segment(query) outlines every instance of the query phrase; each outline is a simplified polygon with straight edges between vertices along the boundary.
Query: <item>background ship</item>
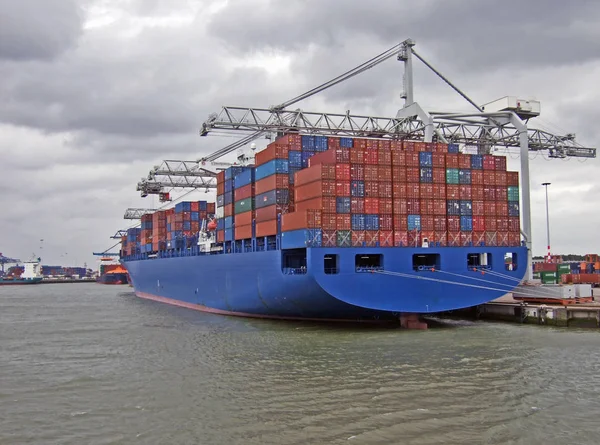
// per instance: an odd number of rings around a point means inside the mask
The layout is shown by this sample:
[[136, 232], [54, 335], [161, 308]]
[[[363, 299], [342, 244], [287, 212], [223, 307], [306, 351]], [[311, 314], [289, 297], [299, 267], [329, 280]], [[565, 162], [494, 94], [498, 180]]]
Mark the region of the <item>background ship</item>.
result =
[[[194, 177], [196, 187], [217, 188], [216, 207], [204, 201], [178, 203], [173, 209], [141, 213], [142, 229], [130, 229], [122, 239], [122, 259], [138, 296], [222, 314], [282, 318], [353, 320], [393, 319], [405, 314], [432, 313], [476, 305], [500, 297], [531, 277], [531, 236], [529, 206], [528, 150], [549, 150], [552, 157], [580, 156], [595, 157], [595, 150], [576, 146], [573, 139], [528, 129], [524, 121], [539, 114], [539, 103], [508, 98], [480, 107], [473, 113], [426, 113], [412, 98], [412, 56], [418, 56], [409, 40], [310, 92], [270, 109], [227, 108], [204, 123], [202, 134], [224, 129], [247, 130], [252, 134], [202, 160], [192, 169], [182, 161], [184, 173], [156, 168], [138, 187], [142, 194], [164, 194], [163, 186], [173, 186], [175, 182], [156, 182], [157, 175]], [[405, 107], [393, 118], [385, 118], [290, 111], [284, 108], [394, 56], [405, 62]], [[203, 166], [269, 132], [277, 134], [273, 142], [254, 159], [243, 154], [238, 158], [242, 164], [216, 174]], [[492, 146], [519, 147], [522, 175], [506, 171], [506, 157], [492, 155]], [[412, 316], [406, 324], [419, 325]]]
[[124, 285], [129, 284], [129, 279], [127, 270], [117, 261], [110, 257], [102, 257], [100, 261], [99, 271], [99, 275], [96, 281], [101, 284], [114, 285]]
[[[1, 268], [0, 279], [0, 285], [24, 285], [39, 284], [42, 280], [42, 276], [40, 270], [40, 257], [31, 261], [21, 262], [20, 260], [6, 257], [0, 253], [0, 264]], [[5, 271], [5, 264], [14, 264], [16, 265]], [[18, 266], [20, 262], [23, 266]]]

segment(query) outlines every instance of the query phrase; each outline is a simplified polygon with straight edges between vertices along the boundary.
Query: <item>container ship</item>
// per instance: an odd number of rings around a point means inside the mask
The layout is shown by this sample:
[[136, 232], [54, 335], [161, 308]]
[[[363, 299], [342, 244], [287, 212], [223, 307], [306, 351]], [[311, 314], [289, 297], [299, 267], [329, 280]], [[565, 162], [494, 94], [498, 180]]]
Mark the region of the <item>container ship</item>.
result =
[[36, 261], [22, 262], [23, 266], [12, 266], [5, 274], [4, 265], [12, 263], [18, 264], [20, 261], [16, 259], [7, 258], [0, 254], [0, 263], [2, 267], [0, 274], [0, 286], [5, 285], [29, 285], [41, 283], [43, 278], [41, 274], [40, 261], [39, 257]]
[[141, 228], [130, 229], [122, 241], [121, 262], [128, 271], [135, 293], [140, 297], [219, 314], [286, 319], [368, 321], [397, 320], [405, 315], [415, 324], [414, 314], [428, 314], [478, 305], [502, 296], [520, 283], [527, 270], [527, 250], [520, 237], [519, 172], [507, 171], [506, 156], [460, 153], [459, 145], [446, 143], [284, 134], [255, 155], [254, 165], [230, 167], [218, 174], [216, 202], [179, 202], [175, 207], [142, 216]]
[[119, 263], [114, 263], [113, 259], [109, 257], [102, 258], [99, 270], [99, 275], [96, 281], [101, 284], [112, 285], [125, 285], [129, 284], [129, 279], [127, 270]]

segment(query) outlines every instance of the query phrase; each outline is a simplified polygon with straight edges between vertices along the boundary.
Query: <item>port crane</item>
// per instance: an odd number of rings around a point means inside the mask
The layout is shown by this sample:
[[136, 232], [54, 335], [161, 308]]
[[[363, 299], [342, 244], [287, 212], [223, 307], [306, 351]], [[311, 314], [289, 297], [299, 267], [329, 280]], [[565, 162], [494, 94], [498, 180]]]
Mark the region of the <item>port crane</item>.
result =
[[[199, 135], [204, 136], [216, 130], [250, 132], [247, 136], [209, 155], [198, 160], [199, 164], [213, 161], [238, 149], [267, 134], [280, 134], [292, 132], [316, 135], [358, 137], [370, 137], [394, 140], [418, 139], [427, 142], [457, 143], [477, 147], [479, 153], [490, 152], [493, 147], [519, 148], [521, 167], [521, 190], [523, 225], [522, 235], [528, 250], [526, 281], [531, 280], [531, 229], [529, 173], [529, 151], [543, 151], [553, 158], [577, 157], [582, 158], [596, 158], [596, 149], [582, 146], [576, 143], [574, 134], [556, 135], [549, 132], [527, 127], [529, 120], [540, 114], [519, 102], [516, 106], [497, 107], [477, 104], [415, 51], [415, 41], [407, 39], [362, 64], [323, 84], [286, 102], [269, 108], [225, 107], [218, 113], [212, 113], [202, 125]], [[347, 80], [393, 57], [404, 63], [403, 93], [404, 105], [393, 117], [382, 117], [354, 115], [348, 111], [344, 114], [321, 113], [286, 109], [292, 105], [324, 90]], [[413, 58], [417, 58], [475, 108], [474, 112], [427, 112], [414, 100], [413, 77]]]
[[17, 264], [21, 263], [21, 260], [7, 257], [0, 253], [0, 266], [2, 274], [3, 276], [5, 272], [5, 265], [8, 264]]
[[137, 220], [141, 219], [142, 216], [146, 214], [150, 214], [155, 213], [156, 209], [134, 208], [129, 208], [125, 210], [124, 219], [129, 220]]

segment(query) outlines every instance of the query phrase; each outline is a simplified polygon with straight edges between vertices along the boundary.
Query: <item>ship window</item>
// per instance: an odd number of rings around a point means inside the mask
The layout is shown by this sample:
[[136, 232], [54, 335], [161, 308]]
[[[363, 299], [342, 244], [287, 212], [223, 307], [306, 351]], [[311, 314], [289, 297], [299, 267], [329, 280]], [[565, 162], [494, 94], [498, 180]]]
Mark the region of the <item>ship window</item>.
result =
[[324, 273], [327, 274], [337, 274], [339, 273], [338, 264], [338, 255], [328, 254], [324, 256]]
[[282, 250], [282, 273], [291, 275], [306, 274], [307, 270], [306, 248], [302, 248], [298, 249], [288, 249]]
[[433, 268], [440, 269], [440, 254], [413, 254], [413, 270], [418, 271], [423, 271], [430, 270]]
[[467, 266], [469, 270], [476, 269], [490, 269], [492, 265], [492, 255], [489, 253], [469, 253], [467, 256]]
[[517, 270], [517, 255], [516, 253], [506, 252], [504, 258], [505, 269], [509, 271], [513, 271]]
[[355, 264], [356, 272], [370, 272], [376, 270], [383, 270], [383, 255], [379, 254], [360, 254], [355, 256]]

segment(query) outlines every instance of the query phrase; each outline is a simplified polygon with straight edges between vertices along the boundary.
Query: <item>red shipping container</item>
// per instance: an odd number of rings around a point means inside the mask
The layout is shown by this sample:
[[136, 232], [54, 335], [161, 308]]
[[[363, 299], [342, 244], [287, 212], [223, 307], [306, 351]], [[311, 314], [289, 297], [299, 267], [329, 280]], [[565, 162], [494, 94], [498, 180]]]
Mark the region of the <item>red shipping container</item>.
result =
[[[271, 205], [272, 206], [263, 207], [255, 210], [255, 221], [260, 222], [271, 220], [276, 220], [278, 215], [284, 213], [288, 212], [283, 210], [285, 209], [287, 210], [287, 206]], [[252, 214], [252, 212], [244, 212], [242, 215]], [[236, 224], [238, 217], [236, 214]]]
[[266, 163], [272, 160], [277, 159], [288, 159], [288, 154], [289, 148], [287, 144], [281, 144], [276, 141], [271, 143], [263, 150], [259, 152], [255, 153], [255, 165], [258, 166]]
[[420, 168], [410, 167], [408, 168], [407, 169], [407, 182], [410, 183], [420, 183]]
[[475, 216], [484, 216], [485, 214], [485, 206], [484, 201], [480, 200], [473, 200], [472, 203], [472, 215]]
[[407, 192], [406, 194], [408, 198], [416, 199], [420, 198], [420, 186], [419, 184], [409, 183], [406, 188]]
[[421, 215], [421, 230], [424, 231], [433, 231], [434, 229], [434, 217], [431, 215]]
[[495, 201], [496, 199], [496, 188], [493, 186], [484, 186], [484, 200], [487, 201]]
[[337, 245], [337, 232], [335, 231], [329, 231], [323, 230], [322, 233], [322, 246], [325, 247], [336, 247]]
[[225, 181], [225, 170], [218, 172], [216, 176], [218, 185], [220, 183], [224, 183]]
[[323, 197], [321, 198], [314, 198], [310, 200], [301, 201], [295, 204], [295, 210], [297, 211], [304, 212], [308, 210], [321, 210], [325, 212], [332, 213], [336, 212], [336, 197]]
[[421, 237], [420, 232], [415, 230], [416, 231], [409, 231], [408, 234], [408, 246], [413, 247], [420, 247], [421, 245]]
[[365, 180], [365, 166], [361, 164], [351, 164], [350, 171], [350, 176], [351, 180]]
[[507, 186], [519, 186], [519, 173], [517, 172], [507, 172]]
[[459, 185], [459, 196], [461, 200], [471, 200], [472, 198], [472, 187], [469, 185]]
[[378, 197], [379, 195], [379, 183], [375, 181], [365, 181], [365, 197]]
[[520, 233], [520, 218], [518, 217], [509, 217], [508, 231], [511, 232], [515, 232]]
[[435, 199], [433, 203], [434, 209], [433, 207], [433, 211], [434, 215], [443, 215], [445, 216], [447, 212], [446, 200], [439, 199]]
[[457, 247], [461, 246], [461, 232], [450, 232], [450, 230], [447, 234], [448, 237], [447, 242], [447, 246], [452, 247]]
[[223, 195], [225, 192], [225, 184], [223, 183], [217, 183], [217, 186], [216, 191], [217, 195]]
[[438, 142], [434, 145], [436, 146], [436, 151], [439, 153], [446, 153], [448, 150], [448, 144], [446, 143]]
[[459, 153], [458, 156], [458, 168], [461, 169], [471, 169], [471, 156], [472, 155]]
[[[378, 164], [381, 165], [391, 165], [392, 162], [391, 157], [391, 151], [389, 147], [385, 148], [379, 147], [378, 152]], [[380, 144], [385, 142], [389, 144], [389, 141], [380, 141]]]
[[[392, 198], [381, 198], [380, 196], [379, 203], [380, 212], [386, 214], [390, 214], [394, 213], [393, 208], [393, 202]], [[381, 191], [381, 184], [380, 186], [380, 193]]]
[[353, 139], [353, 147], [355, 148], [359, 148], [363, 150], [365, 150], [367, 147], [367, 141], [364, 139], [356, 138], [358, 139]]
[[352, 197], [351, 200], [351, 213], [365, 213], [365, 200], [364, 198], [360, 198]]
[[336, 173], [336, 180], [349, 181], [350, 181], [351, 177], [350, 170], [350, 164], [337, 164], [335, 165]]
[[445, 231], [438, 231], [434, 232], [434, 240], [439, 246], [443, 247], [447, 246], [447, 232]]
[[[234, 229], [234, 237], [236, 240], [247, 239], [252, 238], [252, 225], [240, 226], [235, 225], [237, 226]], [[260, 236], [258, 234], [258, 232], [256, 236]]]
[[483, 216], [473, 216], [472, 219], [473, 231], [476, 232], [484, 232], [485, 230], [485, 217]]
[[365, 231], [365, 242], [366, 246], [368, 246], [372, 247], [377, 245], [379, 241], [379, 232], [377, 231]]
[[401, 231], [403, 232], [408, 230], [408, 228], [407, 215], [400, 215], [396, 214], [393, 216], [393, 220], [394, 230]]
[[494, 232], [498, 230], [497, 225], [497, 217], [493, 216], [485, 216], [485, 227], [486, 231], [494, 231]]
[[473, 232], [472, 235], [473, 240], [473, 244], [474, 246], [478, 246], [485, 245], [486, 238], [485, 236], [485, 232]]
[[498, 217], [496, 218], [497, 224], [497, 230], [500, 232], [508, 232], [509, 228], [509, 222], [508, 217]]
[[408, 210], [407, 199], [405, 198], [401, 198], [397, 199], [393, 199], [393, 213], [396, 214], [403, 215], [408, 214]]
[[423, 152], [427, 151], [427, 143], [418, 141], [415, 141], [414, 144], [414, 150], [417, 152]]
[[338, 180], [335, 186], [335, 190], [336, 196], [341, 197], [350, 197], [351, 193], [350, 192], [350, 181], [342, 181]]
[[394, 233], [394, 246], [407, 246], [408, 244], [408, 235], [407, 231], [401, 231], [395, 230]]
[[520, 233], [510, 232], [508, 234], [508, 240], [509, 246], [520, 246], [521, 244]]
[[392, 167], [392, 178], [393, 182], [398, 183], [403, 183], [407, 182], [407, 174], [406, 167], [402, 166], [396, 166]]
[[216, 205], [213, 201], [212, 203], [207, 203], [207, 213], [210, 214], [214, 214], [216, 209]]
[[445, 169], [446, 162], [445, 159], [445, 154], [439, 152], [437, 153], [434, 152], [432, 156], [432, 164], [433, 168], [438, 168]]
[[393, 215], [389, 214], [383, 214], [379, 215], [379, 230], [385, 231], [389, 231], [393, 230], [394, 226], [394, 219]]
[[260, 222], [256, 223], [256, 237], [272, 236], [277, 234], [277, 220], [272, 220], [268, 221]]
[[503, 186], [496, 186], [495, 189], [495, 197], [496, 201], [508, 201], [508, 192], [507, 187]]
[[334, 148], [340, 148], [340, 138], [334, 137], [328, 137], [328, 145], [327, 145], [329, 149]]
[[233, 203], [232, 203], [224, 206], [224, 217], [233, 216]]
[[495, 162], [494, 158], [496, 158], [492, 155], [484, 155], [483, 158], [483, 170], [495, 170]]
[[421, 213], [420, 203], [420, 199], [408, 199], [407, 202], [407, 208], [408, 214], [415, 215], [417, 215]]
[[384, 231], [379, 230], [379, 245], [382, 247], [393, 247], [394, 245], [394, 231], [390, 230]]
[[496, 216], [505, 217], [509, 216], [508, 215], [508, 202], [506, 202], [496, 201]]
[[406, 166], [410, 168], [411, 167], [417, 167], [417, 169], [420, 165], [420, 157], [418, 152], [407, 152], [406, 155]]
[[471, 232], [462, 232], [460, 233], [461, 241], [461, 246], [467, 246], [471, 245], [473, 241]]
[[379, 150], [385, 150], [389, 152], [391, 152], [391, 140], [386, 140], [388, 139], [384, 140], [379, 140], [377, 145]]
[[420, 198], [434, 198], [433, 185], [434, 184], [421, 183], [420, 186]]
[[450, 184], [446, 184], [446, 196], [448, 200], [459, 200], [460, 198], [460, 190], [459, 185]]
[[192, 201], [190, 204], [191, 210], [192, 212], [196, 212], [199, 211], [199, 202], [195, 201]]
[[402, 146], [405, 151], [410, 152], [415, 152], [415, 141], [408, 141], [404, 140], [406, 141], [402, 141]]
[[433, 187], [433, 195], [435, 199], [446, 199], [446, 184], [435, 184], [434, 182]]
[[254, 190], [255, 196], [272, 190], [279, 189], [284, 189], [289, 188], [289, 174], [274, 174], [255, 182], [254, 186]]
[[485, 196], [484, 193], [484, 187], [479, 185], [475, 185], [471, 186], [471, 194], [472, 200], [479, 200], [483, 201]]
[[495, 170], [498, 171], [506, 171], [507, 169], [507, 161], [505, 156], [494, 156], [495, 166]]
[[379, 181], [390, 182], [392, 181], [392, 167], [389, 165], [385, 166], [383, 165], [379, 165], [378, 168], [378, 179]]
[[376, 165], [365, 165], [364, 168], [364, 175], [365, 181], [378, 181], [379, 179], [379, 175], [378, 166]]
[[446, 168], [459, 168], [459, 161], [458, 154], [454, 153], [448, 153], [445, 155], [446, 161]]
[[[481, 186], [485, 185], [484, 180], [484, 172], [481, 170], [471, 170], [471, 183], [473, 186], [478, 185], [476, 186]], [[490, 185], [492, 184], [487, 184]]]
[[445, 216], [434, 216], [433, 221], [434, 219], [434, 231], [439, 232], [444, 232], [444, 234], [447, 230], [447, 221]]
[[283, 232], [308, 228], [321, 228], [322, 220], [322, 212], [319, 210], [309, 210], [301, 212], [293, 212], [282, 215], [282, 232]]
[[407, 184], [394, 182], [392, 188], [392, 197], [395, 198], [405, 198], [408, 196], [407, 193]]
[[421, 214], [426, 215], [434, 215], [435, 213], [435, 204], [433, 199], [421, 199], [420, 202]]
[[336, 217], [336, 229], [339, 230], [351, 230], [351, 215], [349, 214], [337, 214]]
[[372, 198], [366, 197], [364, 201], [365, 201], [365, 213], [368, 214], [378, 214], [379, 212], [379, 198]]
[[371, 150], [377, 150], [378, 148], [379, 141], [378, 140], [370, 139], [366, 139], [366, 149]]
[[458, 216], [451, 216], [447, 217], [447, 228], [449, 232], [459, 232], [460, 230], [460, 217]]
[[295, 183], [294, 181], [296, 187], [324, 179], [335, 180], [336, 178], [336, 169], [335, 165], [329, 164], [319, 164], [314, 166], [300, 170], [295, 173]]
[[294, 202], [297, 203], [317, 197], [325, 196], [336, 197], [336, 182], [332, 180], [322, 180], [313, 182], [299, 186], [295, 185], [294, 196]]
[[322, 213], [321, 220], [321, 225], [322, 229], [327, 230], [336, 230], [337, 226], [337, 215], [334, 213]]
[[346, 163], [350, 163], [350, 149], [346, 148], [333, 148], [323, 152], [318, 153], [311, 157], [308, 161], [309, 168], [321, 164], [329, 164]]
[[357, 148], [356, 145], [357, 140], [355, 138], [355, 147], [353, 147], [350, 151], [350, 162], [353, 164], [360, 164], [360, 165], [364, 164], [364, 150], [361, 148]]
[[365, 242], [365, 232], [363, 231], [353, 231], [351, 232], [352, 240], [352, 246], [362, 246]]
[[446, 170], [442, 168], [433, 168], [433, 183], [436, 184], [445, 184], [446, 182]]
[[234, 219], [235, 223], [235, 226], [240, 226], [251, 225], [252, 221], [255, 217], [255, 213], [253, 211], [249, 211], [239, 214], [235, 215]]
[[487, 216], [496, 216], [496, 202], [490, 201], [484, 201], [484, 215]]
[[393, 186], [391, 181], [380, 181], [379, 184], [379, 197], [382, 198], [391, 198], [393, 195]]
[[406, 165], [406, 151], [394, 150], [392, 152], [392, 165], [395, 166], [405, 167]]
[[253, 196], [254, 192], [254, 184], [249, 184], [247, 185], [234, 190], [234, 200], [237, 201], [245, 199], [247, 199]]
[[495, 182], [497, 186], [507, 186], [508, 179], [507, 172], [505, 171], [495, 171]]
[[378, 165], [378, 154], [377, 150], [369, 149], [367, 148], [364, 152], [364, 163], [367, 165]]
[[498, 232], [497, 235], [497, 245], [505, 247], [509, 245], [509, 233], [507, 232]]

